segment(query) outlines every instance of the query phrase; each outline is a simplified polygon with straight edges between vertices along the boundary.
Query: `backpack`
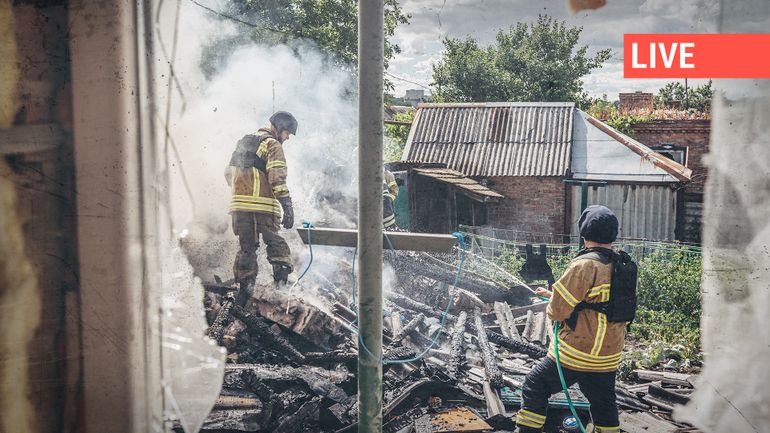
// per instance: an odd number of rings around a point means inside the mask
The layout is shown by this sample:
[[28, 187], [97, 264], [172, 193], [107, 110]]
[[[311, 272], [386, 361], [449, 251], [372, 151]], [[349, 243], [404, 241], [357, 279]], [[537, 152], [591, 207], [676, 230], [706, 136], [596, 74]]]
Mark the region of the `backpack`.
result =
[[630, 323], [634, 320], [637, 307], [637, 298], [636, 294], [638, 274], [638, 266], [626, 252], [621, 250], [617, 252], [606, 248], [588, 248], [578, 252], [577, 257], [585, 256], [585, 258], [597, 260], [605, 263], [610, 262], [613, 266], [610, 287], [610, 297], [609, 301], [597, 303], [589, 303], [582, 301], [576, 306], [572, 315], [564, 322], [574, 330], [577, 322], [578, 313], [584, 309], [590, 309], [605, 314], [609, 322], [626, 322]]
[[274, 138], [271, 134], [258, 135], [260, 136], [251, 135], [247, 135], [238, 141], [236, 148], [231, 157], [229, 165], [232, 166], [244, 168], [249, 168], [253, 167], [265, 173], [267, 172], [266, 161], [255, 154], [261, 142], [268, 138]]

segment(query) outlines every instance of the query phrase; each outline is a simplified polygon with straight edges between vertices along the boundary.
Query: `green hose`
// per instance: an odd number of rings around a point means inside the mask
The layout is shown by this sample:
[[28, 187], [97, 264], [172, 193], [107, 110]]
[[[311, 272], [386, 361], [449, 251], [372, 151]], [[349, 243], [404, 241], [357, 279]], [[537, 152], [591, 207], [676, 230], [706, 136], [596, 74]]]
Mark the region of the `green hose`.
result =
[[554, 351], [556, 364], [559, 376], [563, 390], [571, 412], [575, 418], [580, 429], [582, 433], [587, 433], [575, 409], [568, 390], [560, 362], [559, 355], [558, 341], [559, 327], [559, 323], [557, 320], [554, 324]]
[[[562, 368], [560, 362], [558, 342], [559, 328], [559, 321], [554, 321], [554, 352], [557, 369], [563, 390], [571, 412], [575, 419], [582, 433], [587, 433], [576, 411], [568, 391]], [[549, 298], [534, 294], [543, 301], [549, 301]]]

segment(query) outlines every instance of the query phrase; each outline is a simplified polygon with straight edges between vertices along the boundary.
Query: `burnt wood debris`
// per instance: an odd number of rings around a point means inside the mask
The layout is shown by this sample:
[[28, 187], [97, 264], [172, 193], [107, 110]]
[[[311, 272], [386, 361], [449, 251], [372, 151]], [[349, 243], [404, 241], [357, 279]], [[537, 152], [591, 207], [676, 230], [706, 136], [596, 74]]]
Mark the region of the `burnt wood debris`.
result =
[[[524, 286], [506, 285], [484, 275], [478, 266], [463, 275], [456, 289], [451, 286], [458, 261], [428, 253], [390, 252], [385, 258], [398, 277], [392, 288], [384, 291], [383, 368], [383, 432], [513, 431], [525, 374], [544, 356], [553, 336], [543, 306]], [[355, 307], [352, 303], [350, 266], [341, 265], [337, 275], [303, 279], [294, 289], [258, 279], [253, 296], [243, 308], [235, 302], [236, 290], [218, 280], [205, 284], [204, 304], [209, 325], [208, 336], [227, 349], [228, 355], [221, 395], [203, 425], [202, 432], [353, 432], [357, 430], [357, 361], [359, 345]], [[624, 431], [697, 431], [671, 419], [673, 407], [688, 402], [695, 375], [672, 371], [632, 370], [625, 381], [617, 380], [616, 393]], [[545, 432], [565, 431], [562, 423], [571, 416], [563, 393], [556, 393], [550, 401]], [[584, 423], [589, 420], [587, 402], [576, 385], [569, 392]], [[183, 432], [178, 422], [175, 431]]]

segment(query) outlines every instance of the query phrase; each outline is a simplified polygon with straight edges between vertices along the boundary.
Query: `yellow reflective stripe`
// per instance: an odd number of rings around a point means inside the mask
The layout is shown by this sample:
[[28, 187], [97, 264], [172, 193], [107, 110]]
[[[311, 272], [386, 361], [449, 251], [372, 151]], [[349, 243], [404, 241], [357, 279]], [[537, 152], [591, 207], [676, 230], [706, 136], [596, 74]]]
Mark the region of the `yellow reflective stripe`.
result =
[[557, 281], [553, 286], [555, 288], [556, 292], [560, 294], [561, 296], [571, 307], [575, 307], [579, 302], [563, 285], [563, 284]]
[[611, 427], [604, 427], [596, 425], [595, 427], [596, 433], [618, 433], [620, 432], [620, 428], [619, 426]]
[[598, 325], [597, 332], [595, 337], [594, 344], [591, 351], [591, 355], [595, 356], [599, 354], [606, 334], [607, 322], [607, 315], [597, 312], [598, 320]]
[[522, 426], [528, 427], [535, 428], [537, 429], [542, 427], [544, 425], [540, 424], [537, 424], [533, 422], [517, 416], [516, 424]]
[[276, 199], [268, 197], [263, 197], [247, 195], [233, 195], [232, 198], [233, 201], [251, 202], [264, 204], [268, 204], [277, 206], [279, 202]]
[[279, 167], [287, 167], [287, 165], [285, 161], [276, 160], [272, 160], [266, 165], [267, 169], [269, 169]]
[[543, 427], [545, 423], [545, 416], [540, 415], [533, 412], [523, 409], [518, 412], [516, 421], [518, 425], [523, 425], [528, 427], [539, 428]]
[[526, 409], [521, 409], [518, 413], [518, 414], [523, 415], [535, 421], [539, 421], [543, 422], [547, 419], [545, 415], [541, 415]]
[[561, 338], [559, 338], [559, 346], [560, 354], [562, 351], [569, 353], [573, 357], [579, 359], [583, 361], [592, 362], [605, 362], [610, 361], [619, 360], [621, 356], [620, 352], [616, 354], [610, 355], [598, 355], [594, 356], [581, 351], [573, 347], [568, 344]]
[[395, 201], [396, 197], [394, 195], [387, 193], [383, 193], [383, 196], [388, 198], [392, 201]]
[[272, 187], [274, 194], [277, 194], [283, 192], [287, 192], [289, 191], [287, 185], [285, 184], [280, 184], [282, 185], [277, 185]]
[[[607, 364], [589, 364], [580, 362], [573, 359], [569, 357], [564, 354], [560, 352], [559, 360], [561, 364], [578, 370], [597, 371], [611, 371], [617, 369], [619, 361], [613, 363]], [[552, 350], [548, 353], [550, 357], [555, 360], [555, 355]]]
[[253, 187], [252, 192], [256, 195], [260, 195], [257, 193], [258, 185], [258, 177], [256, 168], [253, 168], [252, 166], [253, 178]]
[[256, 152], [257, 156], [264, 159], [264, 157], [267, 152], [267, 144], [268, 142], [266, 138], [265, 140], [261, 143]]
[[390, 227], [394, 225], [395, 223], [395, 217], [391, 217], [383, 219], [383, 226], [386, 227]]
[[279, 215], [281, 213], [278, 209], [267, 207], [260, 205], [235, 204], [230, 206], [230, 211], [259, 211], [271, 214]]
[[603, 295], [605, 293], [609, 293], [610, 284], [601, 284], [603, 285], [596, 286], [591, 288], [588, 293], [587, 297], [594, 297], [601, 294]]

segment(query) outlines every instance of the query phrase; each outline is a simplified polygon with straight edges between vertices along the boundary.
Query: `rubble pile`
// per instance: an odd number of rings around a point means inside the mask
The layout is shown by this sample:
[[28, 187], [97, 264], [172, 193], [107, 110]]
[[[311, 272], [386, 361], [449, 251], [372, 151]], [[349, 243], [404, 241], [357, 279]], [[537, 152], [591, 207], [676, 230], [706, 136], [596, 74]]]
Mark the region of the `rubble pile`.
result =
[[[538, 302], [524, 286], [504, 286], [476, 272], [466, 272], [458, 281], [458, 288], [452, 290], [456, 264], [448, 258], [412, 253], [390, 253], [385, 257], [400, 278], [393, 291], [386, 292], [384, 305], [383, 354], [383, 432], [394, 433], [513, 431], [523, 380], [538, 359], [545, 356], [554, 331], [545, 313], [545, 303]], [[356, 432], [357, 408], [357, 319], [351, 303], [351, 277], [344, 266], [336, 278], [306, 279], [292, 289], [259, 282], [247, 306], [237, 306], [231, 284], [218, 282], [206, 285], [205, 305], [210, 335], [229, 352], [222, 392], [202, 431], [215, 432]], [[629, 432], [667, 432], [696, 431], [669, 419], [674, 405], [686, 403], [692, 390], [692, 377], [683, 374], [642, 370], [633, 372], [634, 384], [617, 383], [622, 429]], [[552, 397], [545, 432], [579, 431], [562, 392]], [[569, 392], [584, 425], [590, 422], [587, 401], [575, 385]], [[442, 317], [451, 297], [449, 313]], [[413, 359], [430, 347], [419, 360]]]

